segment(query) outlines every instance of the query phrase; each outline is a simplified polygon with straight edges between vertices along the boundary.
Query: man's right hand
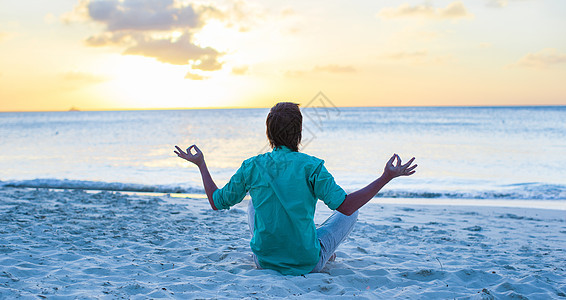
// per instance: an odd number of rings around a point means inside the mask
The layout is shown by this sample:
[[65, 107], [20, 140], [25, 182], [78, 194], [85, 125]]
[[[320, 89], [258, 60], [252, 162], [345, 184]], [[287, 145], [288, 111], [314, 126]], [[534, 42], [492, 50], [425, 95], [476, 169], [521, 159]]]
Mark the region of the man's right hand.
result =
[[[191, 145], [185, 152], [177, 146], [175, 146], [177, 150], [175, 151], [174, 149], [174, 153], [178, 155], [179, 157], [191, 162], [200, 167], [204, 164], [204, 156], [202, 152], [196, 145]], [[196, 153], [192, 155], [191, 150], [194, 149]]]

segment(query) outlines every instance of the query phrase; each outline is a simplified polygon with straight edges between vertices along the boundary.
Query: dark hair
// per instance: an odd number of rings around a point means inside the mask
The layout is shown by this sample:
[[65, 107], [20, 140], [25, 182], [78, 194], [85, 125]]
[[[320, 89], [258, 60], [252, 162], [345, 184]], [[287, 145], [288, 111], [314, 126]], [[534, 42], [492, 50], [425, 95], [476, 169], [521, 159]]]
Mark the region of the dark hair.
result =
[[282, 146], [286, 146], [293, 151], [298, 152], [298, 146], [302, 137], [302, 115], [299, 108], [299, 104], [288, 102], [280, 102], [271, 108], [266, 120], [266, 133], [272, 148], [277, 148]]

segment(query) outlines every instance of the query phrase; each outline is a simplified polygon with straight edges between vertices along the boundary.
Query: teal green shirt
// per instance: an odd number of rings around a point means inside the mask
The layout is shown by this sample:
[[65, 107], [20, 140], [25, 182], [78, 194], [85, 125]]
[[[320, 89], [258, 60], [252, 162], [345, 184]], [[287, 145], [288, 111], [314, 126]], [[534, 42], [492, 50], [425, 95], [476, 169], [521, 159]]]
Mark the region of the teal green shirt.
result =
[[212, 194], [214, 203], [217, 209], [226, 209], [242, 201], [248, 191], [249, 192], [255, 209], [255, 225], [253, 238], [250, 243], [252, 251], [256, 254], [261, 267], [276, 270], [285, 275], [298, 275], [310, 273], [319, 261], [320, 247], [314, 222], [314, 216], [317, 199], [321, 199], [330, 209], [335, 210], [341, 205], [347, 195], [324, 166], [324, 161], [306, 154], [292, 151], [286, 147], [281, 147], [270, 152], [253, 157], [244, 161], [241, 166], [226, 185]]

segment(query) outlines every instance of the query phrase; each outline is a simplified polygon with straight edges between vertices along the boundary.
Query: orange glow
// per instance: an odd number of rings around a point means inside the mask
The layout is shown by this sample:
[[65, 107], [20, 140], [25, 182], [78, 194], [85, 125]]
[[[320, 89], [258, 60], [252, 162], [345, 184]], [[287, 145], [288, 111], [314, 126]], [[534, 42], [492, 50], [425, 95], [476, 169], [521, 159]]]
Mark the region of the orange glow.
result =
[[[338, 106], [520, 105], [566, 105], [566, 38], [566, 19], [555, 13], [566, 8], [564, 1], [518, 1], [481, 3], [456, 1], [434, 5], [348, 3], [345, 11], [340, 6], [296, 4], [292, 7], [284, 4], [249, 1], [234, 5], [211, 4], [208, 8], [197, 3], [177, 1], [173, 8], [154, 6], [156, 17], [172, 11], [179, 13], [191, 10], [200, 19], [169, 19], [156, 25], [141, 18], [107, 20], [89, 12], [87, 5], [91, 0], [55, 4], [40, 4], [31, 11], [25, 1], [3, 1], [0, 10], [13, 12], [0, 18], [0, 111], [68, 110], [73, 107], [83, 110], [190, 108], [203, 107], [268, 107], [277, 101], [286, 100], [304, 103], [321, 90]], [[136, 8], [117, 7], [127, 18], [139, 13]], [[525, 34], [534, 30], [545, 34]], [[124, 2], [112, 2], [119, 7]]]

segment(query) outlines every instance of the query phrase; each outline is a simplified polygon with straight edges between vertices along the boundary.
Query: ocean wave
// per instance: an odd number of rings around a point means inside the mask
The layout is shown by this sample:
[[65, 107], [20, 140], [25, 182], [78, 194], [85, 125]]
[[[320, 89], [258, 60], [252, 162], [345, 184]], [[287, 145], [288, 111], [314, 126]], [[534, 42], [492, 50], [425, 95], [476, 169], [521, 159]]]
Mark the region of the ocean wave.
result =
[[[444, 191], [440, 190], [414, 190], [410, 191], [404, 190], [383, 190], [375, 197], [380, 198], [411, 198], [434, 199], [487, 199], [510, 200], [566, 200], [566, 185], [534, 183], [518, 183], [516, 184], [502, 186], [497, 190]], [[0, 181], [0, 187], [29, 188], [68, 189], [113, 191], [124, 192], [143, 192], [193, 194], [205, 194], [203, 187], [194, 187], [175, 184], [167, 185], [148, 185], [131, 183], [109, 182], [89, 181], [62, 179], [35, 179], [33, 180], [7, 181]]]
[[177, 185], [148, 185], [131, 183], [109, 182], [89, 181], [62, 179], [36, 179], [32, 180], [10, 181], [0, 181], [0, 186], [3, 187], [28, 188], [39, 188], [62, 189], [96, 190], [111, 191], [134, 192], [176, 193], [205, 193], [204, 189], [189, 187], [185, 187]]
[[478, 190], [458, 192], [452, 191], [410, 191], [388, 190], [379, 193], [376, 197], [381, 198], [417, 198], [440, 199], [487, 199], [510, 200], [566, 200], [566, 186], [548, 185], [539, 185], [540, 189], [536, 190], [532, 190], [528, 188], [506, 190], [504, 189], [496, 191], [492, 190]]

